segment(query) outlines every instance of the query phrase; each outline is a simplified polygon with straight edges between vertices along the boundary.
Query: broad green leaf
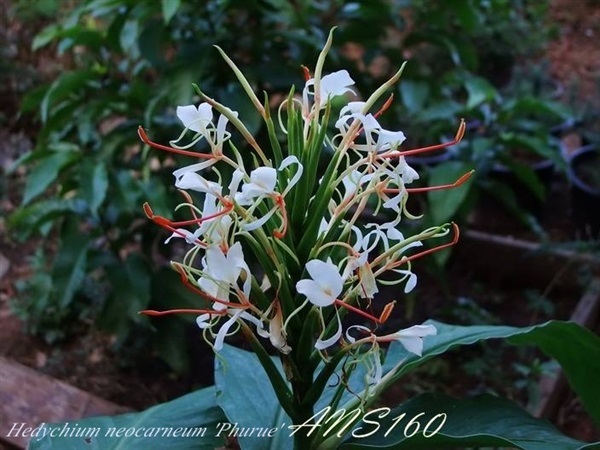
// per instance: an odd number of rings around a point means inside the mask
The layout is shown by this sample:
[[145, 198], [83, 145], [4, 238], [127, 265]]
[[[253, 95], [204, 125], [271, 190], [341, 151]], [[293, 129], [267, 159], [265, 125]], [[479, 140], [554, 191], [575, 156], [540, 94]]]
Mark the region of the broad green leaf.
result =
[[162, 0], [162, 12], [164, 19], [165, 24], [168, 24], [173, 17], [177, 12], [181, 5], [181, 0]]
[[[432, 222], [436, 224], [444, 223], [448, 221], [456, 215], [456, 213], [463, 203], [473, 184], [470, 180], [460, 186], [439, 191], [430, 191], [428, 194]], [[472, 169], [472, 165], [461, 161], [449, 161], [431, 168], [429, 174], [429, 186], [436, 186], [454, 183], [457, 180]]]
[[427, 321], [437, 328], [438, 334], [424, 338], [424, 348], [422, 357], [407, 352], [401, 344], [395, 342], [390, 345], [384, 365], [384, 373], [390, 370], [401, 361], [405, 361], [392, 379], [396, 380], [431, 358], [459, 345], [469, 345], [483, 340], [500, 338], [507, 339], [509, 343], [521, 345], [536, 345], [547, 355], [557, 360], [561, 366], [572, 388], [579, 396], [587, 410], [596, 422], [600, 423], [600, 385], [597, 381], [600, 377], [600, 337], [585, 328], [570, 322], [552, 321], [539, 325], [522, 328], [503, 326], [455, 326], [433, 321]]
[[96, 215], [100, 206], [105, 199], [108, 187], [108, 175], [106, 166], [103, 162], [92, 159], [88, 159], [81, 165], [80, 178], [80, 183], [81, 195], [87, 203], [92, 214]]
[[24, 193], [23, 201], [23, 205], [27, 205], [30, 201], [45, 191], [56, 179], [62, 169], [76, 159], [77, 154], [73, 152], [53, 152], [46, 153], [45, 157], [40, 159], [27, 177]]
[[[580, 450], [598, 448], [597, 444], [586, 444], [564, 435], [545, 420], [535, 418], [510, 401], [490, 395], [485, 395], [474, 398], [458, 400], [446, 395], [438, 394], [423, 394], [390, 411], [386, 409], [374, 410], [366, 418], [368, 422], [361, 422], [352, 432], [355, 437], [351, 437], [341, 445], [341, 449], [353, 450], [376, 448], [411, 449], [429, 449], [465, 447], [497, 446], [507, 446], [524, 450]], [[424, 437], [423, 431], [430, 437]]]
[[[216, 358], [215, 377], [215, 382], [217, 390], [217, 403], [224, 410], [229, 422], [245, 428], [270, 429], [276, 429], [272, 437], [239, 437], [239, 443], [244, 450], [263, 450], [270, 449], [275, 450], [292, 448], [291, 438], [287, 426], [291, 424], [291, 420], [280, 406], [274, 391], [263, 368], [254, 353], [244, 351], [231, 346], [225, 345]], [[284, 373], [279, 359], [275, 359], [275, 363], [280, 371]]]
[[[215, 402], [215, 387], [210, 387], [192, 393], [167, 403], [158, 405], [139, 413], [133, 413], [112, 417], [98, 417], [77, 421], [71, 421], [64, 424], [49, 424], [44, 427], [46, 431], [44, 436], [33, 437], [28, 448], [32, 450], [126, 450], [166, 449], [183, 450], [212, 450], [224, 446], [224, 439], [216, 437], [216, 430], [219, 423], [226, 422], [226, 418]], [[58, 435], [63, 426], [87, 430], [86, 436], [76, 437], [52, 437], [48, 434], [54, 429], [59, 429], [54, 434]]]
[[62, 308], [67, 308], [85, 276], [88, 248], [91, 238], [90, 236], [79, 229], [79, 221], [71, 217], [64, 226], [63, 230], [60, 249], [54, 261], [52, 274], [53, 282], [53, 296], [57, 297], [56, 303]]

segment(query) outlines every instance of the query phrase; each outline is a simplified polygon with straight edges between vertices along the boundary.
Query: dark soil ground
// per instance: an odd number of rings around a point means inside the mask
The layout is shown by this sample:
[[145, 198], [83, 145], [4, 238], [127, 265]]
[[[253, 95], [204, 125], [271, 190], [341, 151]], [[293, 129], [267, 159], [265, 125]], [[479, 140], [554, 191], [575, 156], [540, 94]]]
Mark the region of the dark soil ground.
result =
[[[33, 84], [52, 77], [61, 66], [52, 53], [31, 53], [28, 48], [33, 35], [44, 25], [43, 21], [31, 27], [18, 20], [9, 12], [8, 0], [0, 0], [0, 42], [3, 54], [2, 61], [12, 65], [9, 71], [2, 67], [0, 94], [0, 161], [1, 179], [0, 260], [0, 354], [104, 398], [136, 409], [140, 409], [178, 396], [206, 382], [206, 376], [180, 376], [170, 372], [164, 364], [151, 357], [136, 357], [123, 364], [122, 356], [113, 351], [114, 338], [96, 331], [91, 324], [79, 338], [56, 345], [49, 345], [39, 338], [24, 333], [24, 324], [13, 314], [10, 300], [18, 297], [17, 282], [33, 275], [28, 259], [39, 245], [53, 245], [36, 239], [21, 243], [12, 241], [6, 227], [6, 218], [19, 204], [24, 174], [21, 170], [6, 176], [6, 171], [17, 158], [30, 149], [35, 138], [35, 121], [18, 114], [19, 97]], [[420, 284], [419, 303], [426, 306], [405, 309], [398, 321], [412, 321], [433, 310], [442, 311], [437, 318], [456, 321], [473, 319], [473, 314], [482, 321], [497, 320], [515, 325], [526, 325], [549, 317], [568, 318], [574, 301], [573, 295], [556, 291], [550, 297], [557, 310], [544, 313], [544, 302], [537, 306], [523, 289], [505, 285], [494, 285], [494, 280], [480, 279], [458, 260], [452, 263], [445, 279], [454, 281], [451, 286], [445, 286], [434, 277], [423, 277]], [[554, 21], [561, 27], [561, 36], [548, 47], [552, 74], [566, 85], [565, 102], [573, 96], [583, 102], [593, 101], [600, 107], [600, 44], [600, 4], [589, 1], [554, 0], [551, 13]], [[392, 394], [392, 398], [404, 398], [412, 394], [446, 384], [446, 392], [458, 394], [503, 390], [505, 395], [522, 401], [535, 383], [533, 375], [520, 373], [513, 367], [494, 375], [491, 368], [469, 367], [468, 357], [476, 358], [483, 350], [470, 350], [459, 356], [449, 356], [415, 376]], [[562, 406], [556, 421], [558, 426], [574, 437], [589, 441], [600, 438], [600, 434], [585, 416], [578, 402], [572, 395]], [[500, 365], [515, 366], [517, 362], [530, 366], [539, 355], [532, 353], [520, 353], [492, 346], [486, 350]], [[444, 316], [444, 301], [458, 302], [463, 308], [453, 308], [453, 317]], [[564, 223], [549, 226], [549, 236], [564, 235]], [[506, 304], [529, 304], [530, 308], [525, 314]], [[200, 362], [199, 371], [212, 372], [209, 359]], [[567, 138], [567, 144], [574, 149], [578, 144], [576, 135]], [[463, 377], [457, 377], [456, 366], [461, 367]]]

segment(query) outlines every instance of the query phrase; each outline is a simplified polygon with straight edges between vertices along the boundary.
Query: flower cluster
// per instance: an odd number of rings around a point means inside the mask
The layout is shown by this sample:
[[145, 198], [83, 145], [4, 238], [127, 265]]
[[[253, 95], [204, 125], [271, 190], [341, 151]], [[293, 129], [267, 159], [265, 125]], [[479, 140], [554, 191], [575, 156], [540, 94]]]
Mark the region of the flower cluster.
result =
[[[461, 185], [469, 176], [469, 172], [452, 184], [426, 188], [407, 187], [420, 177], [404, 158], [457, 143], [465, 132], [462, 121], [454, 141], [420, 149], [402, 150], [405, 134], [383, 128], [377, 119], [389, 106], [393, 97], [382, 103], [383, 94], [400, 79], [401, 70], [364, 101], [349, 101], [336, 112], [331, 100], [359, 96], [347, 71], [321, 74], [331, 37], [316, 64], [314, 76], [305, 68], [305, 84], [300, 96], [292, 91], [281, 104], [273, 121], [268, 100], [261, 104], [237, 66], [221, 52], [264, 120], [269, 135], [268, 147], [257, 142], [235, 112], [198, 90], [202, 104], [177, 107], [177, 115], [185, 130], [167, 146], [152, 142], [142, 128], [138, 129], [142, 141], [155, 148], [201, 160], [174, 172], [175, 184], [185, 199], [177, 209], [187, 212], [188, 218], [179, 222], [155, 215], [149, 205], [143, 206], [148, 217], [172, 233], [167, 241], [181, 238], [190, 247], [182, 261], [171, 264], [181, 275], [183, 283], [201, 298], [202, 308], [143, 312], [149, 315], [196, 313], [198, 325], [217, 352], [222, 348], [225, 338], [239, 331], [267, 338], [284, 355], [307, 346], [324, 358], [337, 347], [346, 351], [367, 348], [377, 350], [380, 342], [399, 341], [410, 352], [421, 355], [424, 337], [437, 333], [432, 325], [419, 325], [384, 336], [376, 335], [376, 327], [388, 319], [396, 302], [385, 304], [378, 315], [373, 315], [373, 302], [381, 285], [399, 284], [407, 294], [418, 282], [410, 264], [416, 259], [454, 244], [458, 238], [458, 228], [453, 224], [443, 224], [409, 237], [397, 230], [402, 218], [414, 218], [406, 208], [409, 194]], [[342, 329], [342, 316], [348, 313], [364, 316], [365, 324]], [[382, 375], [378, 356], [370, 369], [370, 381], [375, 384]], [[446, 242], [415, 253], [426, 240], [449, 236]], [[228, 128], [236, 131], [244, 140], [244, 149], [238, 149]]]

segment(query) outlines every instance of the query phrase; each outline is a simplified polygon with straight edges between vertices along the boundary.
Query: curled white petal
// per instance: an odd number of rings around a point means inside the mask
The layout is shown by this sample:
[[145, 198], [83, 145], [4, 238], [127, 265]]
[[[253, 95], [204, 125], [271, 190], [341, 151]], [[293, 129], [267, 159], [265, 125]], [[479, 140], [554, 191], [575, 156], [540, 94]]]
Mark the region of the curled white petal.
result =
[[372, 335], [372, 331], [368, 328], [364, 326], [360, 325], [351, 325], [353, 326], [348, 327], [345, 334], [347, 339], [349, 343], [353, 344], [355, 343], [357, 339], [353, 337], [350, 333], [353, 329], [354, 330], [364, 331]]
[[339, 341], [341, 337], [342, 333], [342, 327], [338, 312], [336, 310], [337, 327], [338, 325], [337, 331], [330, 338], [326, 339], [322, 339], [320, 335], [319, 339], [315, 342], [315, 348], [318, 350], [323, 350], [330, 347]]
[[223, 346], [225, 337], [228, 335], [230, 329], [235, 323], [240, 315], [242, 314], [243, 310], [237, 309], [225, 323], [220, 328], [215, 339], [214, 346], [215, 351], [220, 351]]

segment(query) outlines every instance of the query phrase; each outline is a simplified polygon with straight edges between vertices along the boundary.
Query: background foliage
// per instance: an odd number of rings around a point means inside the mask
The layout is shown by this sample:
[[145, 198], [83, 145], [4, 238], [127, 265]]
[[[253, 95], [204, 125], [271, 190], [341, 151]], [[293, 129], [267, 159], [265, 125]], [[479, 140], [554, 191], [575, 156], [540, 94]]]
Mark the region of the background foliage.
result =
[[[344, 0], [301, 1], [263, 0], [85, 0], [77, 3], [51, 0], [39, 3], [39, 15], [60, 9], [57, 19], [35, 37], [32, 49], [53, 48], [67, 67], [54, 81], [27, 92], [21, 110], [38, 115], [40, 125], [35, 149], [18, 162], [29, 170], [21, 208], [10, 217], [11, 231], [23, 241], [34, 235], [57, 236], [60, 244], [56, 250], [39, 249], [34, 260], [36, 275], [21, 286], [23, 300], [14, 304], [31, 329], [52, 341], [76, 331], [82, 322], [89, 319], [126, 341], [129, 336], [149, 340], [174, 369], [185, 371], [188, 365], [182, 318], [166, 318], [153, 324], [137, 314], [138, 310], [191, 306], [196, 300], [180, 286], [177, 275], [168, 268], [168, 261], [180, 250], [176, 245], [162, 246], [165, 235], [142, 216], [141, 204], [150, 201], [156, 213], [170, 217], [179, 195], [171, 188], [173, 168], [185, 163], [141, 146], [135, 129], [141, 124], [155, 141], [166, 142], [180, 133], [173, 107], [195, 101], [191, 84], [198, 83], [203, 90], [236, 110], [259, 139], [264, 137], [259, 118], [212, 45], [218, 45], [239, 65], [257, 92], [286, 93], [291, 84], [303, 84], [301, 64], [313, 60], [331, 27], [338, 26], [335, 49], [330, 53], [329, 70], [347, 68], [357, 82], [357, 92], [370, 92], [405, 59], [410, 60], [392, 110], [382, 118], [405, 130], [410, 145], [429, 144], [452, 137], [460, 117], [479, 121], [477, 140], [465, 142], [460, 158], [430, 169], [432, 181], [476, 164], [478, 169], [491, 167], [500, 153], [490, 139], [509, 139], [504, 131], [512, 126], [511, 110], [521, 106], [512, 98], [516, 89], [508, 83], [512, 70], [529, 70], [548, 34], [541, 25], [548, 2], [499, 0], [442, 2], [410, 0], [374, 0], [363, 2]], [[472, 197], [485, 182], [483, 176], [463, 189], [443, 208], [435, 208], [434, 220], [442, 222], [473, 203]], [[567, 115], [541, 97], [530, 107], [555, 115], [548, 123], [536, 122], [541, 136], [548, 137], [547, 129]], [[533, 175], [516, 170], [535, 193], [542, 195]], [[532, 144], [536, 153], [548, 152], [544, 142]], [[33, 13], [20, 2], [22, 14]], [[428, 200], [434, 205], [438, 200], [434, 194]]]

